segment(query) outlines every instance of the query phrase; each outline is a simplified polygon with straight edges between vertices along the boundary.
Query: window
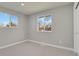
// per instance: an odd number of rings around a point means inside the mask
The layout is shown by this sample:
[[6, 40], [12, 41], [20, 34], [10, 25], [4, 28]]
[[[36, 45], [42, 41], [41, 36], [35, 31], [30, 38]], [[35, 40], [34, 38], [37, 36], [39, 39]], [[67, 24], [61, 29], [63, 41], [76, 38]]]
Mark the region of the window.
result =
[[37, 27], [38, 31], [43, 32], [51, 32], [52, 30], [52, 16], [42, 16], [44, 17], [39, 17], [38, 20], [38, 26]]
[[10, 27], [8, 28], [15, 27], [16, 27], [17, 23], [18, 24], [17, 20], [17, 16], [16, 16], [2, 12], [0, 12], [0, 28], [5, 27]]

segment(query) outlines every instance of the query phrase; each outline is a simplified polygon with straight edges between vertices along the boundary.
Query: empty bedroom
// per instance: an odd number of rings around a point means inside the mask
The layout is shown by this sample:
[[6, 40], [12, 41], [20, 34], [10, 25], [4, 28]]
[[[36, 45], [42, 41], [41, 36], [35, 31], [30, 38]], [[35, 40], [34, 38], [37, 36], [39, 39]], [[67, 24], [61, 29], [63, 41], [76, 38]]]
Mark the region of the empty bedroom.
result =
[[78, 17], [75, 17], [79, 15], [79, 14], [77, 14], [79, 10], [79, 6], [78, 8], [79, 3], [78, 2], [74, 3], [76, 2], [0, 2], [0, 56], [77, 56], [79, 55], [78, 44], [79, 46], [78, 42], [79, 42], [77, 37], [76, 39], [76, 35], [78, 35], [78, 31], [76, 31], [78, 23], [77, 25], [76, 23]]

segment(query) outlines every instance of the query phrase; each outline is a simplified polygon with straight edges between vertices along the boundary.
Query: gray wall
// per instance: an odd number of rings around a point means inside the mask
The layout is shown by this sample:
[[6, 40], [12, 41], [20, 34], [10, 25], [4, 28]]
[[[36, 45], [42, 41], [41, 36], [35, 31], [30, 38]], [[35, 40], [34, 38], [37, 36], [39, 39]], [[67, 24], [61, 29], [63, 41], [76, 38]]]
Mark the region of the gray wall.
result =
[[[60, 7], [45, 11], [34, 14], [29, 17], [29, 27], [28, 25], [29, 29], [29, 39], [35, 40], [43, 42], [47, 42], [48, 43], [62, 46], [66, 47], [73, 48], [74, 45], [73, 40], [73, 8], [72, 4], [70, 5], [68, 5]], [[55, 30], [50, 33], [51, 32], [38, 32], [37, 29], [37, 18], [44, 15], [52, 15], [52, 16], [54, 20], [53, 22], [55, 26]]]
[[2, 46], [13, 43], [18, 41], [23, 40], [25, 39], [25, 35], [27, 37], [26, 33], [27, 35], [27, 28], [25, 28], [25, 25], [27, 27], [27, 17], [26, 16], [22, 14], [8, 9], [4, 8], [1, 8], [0, 6], [0, 11], [6, 12], [14, 15], [18, 16], [19, 19], [18, 20], [19, 25], [15, 28], [9, 29], [11, 28], [4, 28], [0, 29], [0, 46]]

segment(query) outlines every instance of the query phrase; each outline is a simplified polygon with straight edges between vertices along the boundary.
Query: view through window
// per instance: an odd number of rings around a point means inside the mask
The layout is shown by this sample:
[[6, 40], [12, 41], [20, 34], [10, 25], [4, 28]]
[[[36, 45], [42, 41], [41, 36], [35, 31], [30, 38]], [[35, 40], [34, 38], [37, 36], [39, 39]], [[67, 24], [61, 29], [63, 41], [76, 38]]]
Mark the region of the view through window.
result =
[[0, 13], [0, 28], [5, 27], [10, 27], [8, 28], [12, 27], [16, 27], [17, 23], [18, 25], [17, 18], [18, 20], [17, 16], [12, 15], [7, 13], [1, 12]]
[[45, 16], [38, 18], [38, 27], [37, 25], [38, 31], [44, 32], [48, 32], [52, 31], [52, 26], [51, 28], [52, 24], [52, 16]]

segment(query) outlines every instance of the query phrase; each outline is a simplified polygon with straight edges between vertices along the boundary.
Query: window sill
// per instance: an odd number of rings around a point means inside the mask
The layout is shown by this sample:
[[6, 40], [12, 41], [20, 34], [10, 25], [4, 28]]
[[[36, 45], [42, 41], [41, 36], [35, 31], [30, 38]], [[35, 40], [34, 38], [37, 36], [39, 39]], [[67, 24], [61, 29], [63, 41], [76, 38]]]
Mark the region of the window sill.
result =
[[2, 30], [7, 29], [5, 30], [10, 29], [15, 29], [19, 27], [1, 27], [0, 30]]
[[40, 32], [53, 32], [51, 31], [37, 31]]

